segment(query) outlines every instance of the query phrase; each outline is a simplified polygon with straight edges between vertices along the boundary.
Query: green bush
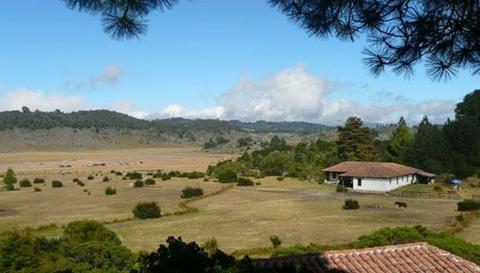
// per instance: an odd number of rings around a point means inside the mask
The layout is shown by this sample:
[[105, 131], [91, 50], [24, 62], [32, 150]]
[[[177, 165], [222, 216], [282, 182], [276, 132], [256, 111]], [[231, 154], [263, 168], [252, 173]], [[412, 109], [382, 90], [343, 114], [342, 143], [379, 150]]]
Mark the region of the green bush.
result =
[[457, 203], [458, 211], [467, 211], [480, 210], [480, 201], [471, 199], [466, 199]]
[[110, 172], [111, 174], [115, 174], [116, 172], [113, 168]]
[[118, 171], [114, 174], [117, 176], [121, 176], [124, 174], [122, 172]]
[[104, 182], [109, 182], [110, 180], [108, 176], [104, 176], [102, 180]]
[[34, 192], [41, 192], [41, 189], [37, 187], [34, 187]]
[[45, 179], [41, 178], [38, 178], [38, 177], [34, 179], [33, 182], [35, 184], [41, 184], [45, 183]]
[[203, 178], [205, 177], [205, 173], [204, 172], [194, 171], [192, 172], [186, 173], [186, 177], [190, 179], [196, 179]]
[[162, 181], [170, 180], [171, 178], [168, 174], [164, 173], [162, 173], [161, 177]]
[[149, 178], [145, 180], [145, 185], [154, 185], [156, 181], [154, 179], [150, 178]]
[[144, 182], [141, 180], [137, 180], [133, 183], [133, 187], [136, 188], [140, 188], [144, 187]]
[[88, 220], [81, 220], [69, 223], [64, 230], [63, 236], [64, 240], [72, 244], [79, 244], [91, 241], [95, 241], [106, 242], [116, 245], [120, 245], [121, 243], [119, 239], [115, 233], [109, 229], [104, 226], [103, 224], [96, 221]]
[[117, 193], [116, 189], [109, 186], [109, 188], [108, 186], [105, 190], [105, 195], [115, 195]]
[[443, 188], [441, 186], [437, 185], [434, 186], [434, 191], [438, 192], [442, 192], [443, 190]]
[[348, 210], [352, 210], [359, 209], [360, 206], [358, 201], [353, 199], [346, 199], [344, 203], [343, 209]]
[[156, 218], [161, 217], [161, 212], [160, 208], [156, 202], [141, 202], [143, 203], [138, 203], [135, 207], [132, 212], [133, 212], [134, 216], [140, 219]]
[[237, 180], [237, 186], [253, 186], [254, 184], [254, 182], [250, 179], [249, 178], [239, 177]]
[[72, 182], [74, 183], [78, 183], [80, 180], [77, 178], [73, 178]]
[[336, 192], [347, 192], [347, 190], [344, 186], [343, 184], [339, 183], [336, 185]]
[[20, 179], [19, 186], [22, 187], [32, 187], [32, 182], [31, 184], [30, 180], [26, 179], [22, 179], [21, 181]]
[[[124, 246], [111, 244], [110, 243], [95, 241], [90, 241], [75, 246], [69, 251], [76, 264], [75, 268], [78, 269], [82, 268], [81, 272], [120, 272], [130, 272], [131, 269], [135, 262], [134, 256], [130, 250]], [[77, 273], [77, 270], [72, 271]]]
[[283, 176], [278, 176], [276, 179], [279, 181], [282, 181], [286, 178]]
[[189, 198], [198, 196], [202, 196], [204, 194], [203, 189], [202, 189], [198, 187], [192, 187], [188, 186], [182, 190], [181, 198]]
[[202, 247], [210, 256], [217, 252], [218, 249], [219, 251], [219, 248], [217, 240], [215, 238], [211, 238], [207, 240], [202, 244]]
[[128, 179], [132, 180], [137, 179], [137, 180], [141, 180], [143, 177], [141, 173], [137, 172], [133, 171], [135, 172], [129, 172], [125, 175]]
[[94, 178], [94, 176], [93, 175], [89, 175], [87, 178], [87, 180], [93, 180]]
[[57, 180], [53, 180], [52, 183], [52, 188], [58, 188], [63, 187], [63, 183], [62, 182]]
[[79, 180], [77, 183], [78, 185], [82, 187], [85, 186], [84, 182]]
[[5, 185], [5, 188], [10, 191], [14, 190], [14, 184], [18, 182], [17, 181], [16, 175], [13, 169], [12, 168], [8, 168], [3, 177], [3, 181]]
[[282, 243], [281, 239], [278, 236], [274, 235], [275, 236], [270, 236], [270, 240], [272, 244], [272, 245], [274, 248], [278, 248]]
[[235, 182], [237, 179], [237, 173], [234, 171], [230, 169], [223, 169], [225, 170], [220, 170], [220, 172], [218, 174], [218, 181], [221, 183], [226, 183]]

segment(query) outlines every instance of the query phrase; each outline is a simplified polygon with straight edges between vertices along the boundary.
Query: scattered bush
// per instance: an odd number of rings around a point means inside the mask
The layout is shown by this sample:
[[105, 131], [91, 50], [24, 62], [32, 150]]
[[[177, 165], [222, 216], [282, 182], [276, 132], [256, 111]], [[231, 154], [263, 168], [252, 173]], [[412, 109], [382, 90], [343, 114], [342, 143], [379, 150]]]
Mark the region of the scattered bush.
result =
[[286, 178], [283, 176], [278, 176], [276, 179], [279, 181], [282, 181]]
[[226, 183], [235, 182], [237, 179], [237, 173], [234, 171], [230, 169], [223, 169], [225, 170], [221, 170], [218, 175], [218, 181], [221, 183]]
[[182, 190], [181, 198], [189, 198], [198, 196], [202, 196], [204, 194], [203, 189], [202, 189], [198, 187], [192, 187], [188, 186]]
[[254, 184], [254, 182], [250, 179], [249, 178], [239, 177], [237, 180], [237, 186], [253, 186]]
[[108, 176], [104, 176], [103, 180], [101, 181], [105, 182], [109, 182], [110, 180]]
[[5, 185], [5, 188], [10, 191], [14, 190], [14, 184], [18, 182], [17, 181], [16, 175], [13, 169], [12, 168], [8, 168], [3, 177], [3, 181]]
[[115, 174], [116, 172], [113, 168], [110, 172], [111, 174]]
[[41, 189], [37, 187], [34, 187], [34, 192], [41, 192]]
[[358, 201], [353, 199], [347, 199], [344, 204], [343, 209], [348, 210], [352, 210], [359, 209], [360, 206]]
[[82, 187], [85, 186], [84, 182], [83, 182], [79, 180], [77, 183], [78, 185]]
[[143, 178], [142, 174], [138, 172], [134, 172], [136, 171], [132, 172], [129, 172], [125, 175], [128, 179], [132, 180], [136, 179], [139, 180]]
[[63, 183], [62, 182], [57, 180], [53, 180], [52, 183], [52, 188], [58, 188], [63, 187]]
[[87, 178], [87, 180], [93, 180], [94, 178], [94, 176], [93, 175], [89, 175]]
[[105, 190], [105, 195], [115, 195], [117, 193], [116, 189], [109, 186], [109, 188], [108, 186]]
[[80, 180], [77, 178], [73, 178], [72, 182], [74, 183], [78, 183]]
[[270, 240], [272, 244], [272, 245], [274, 248], [278, 248], [282, 243], [281, 239], [278, 236], [274, 235], [275, 236], [270, 236]]
[[210, 256], [217, 252], [217, 251], [219, 248], [217, 240], [215, 238], [211, 238], [207, 240], [202, 244], [202, 247], [208, 254]]
[[38, 178], [38, 177], [34, 179], [33, 182], [35, 184], [41, 184], [45, 183], [45, 179], [41, 178]]
[[22, 179], [21, 181], [20, 179], [19, 186], [22, 187], [32, 187], [32, 182], [31, 184], [30, 180], [26, 179]]
[[149, 178], [145, 180], [145, 185], [154, 185], [156, 181], [154, 179], [150, 178]]
[[255, 185], [261, 185], [261, 182], [255, 182]]
[[185, 177], [189, 178], [190, 179], [196, 179], [203, 178], [205, 177], [205, 173], [204, 172], [194, 171], [193, 172], [185, 173], [184, 172]]
[[336, 192], [347, 192], [347, 190], [344, 186], [343, 184], [339, 183], [336, 185]]
[[134, 216], [140, 219], [156, 218], [161, 217], [161, 212], [160, 208], [156, 202], [141, 202], [143, 203], [138, 203], [135, 207], [132, 212], [133, 212]]
[[124, 174], [122, 172], [118, 171], [114, 174], [117, 176], [121, 176]]
[[171, 178], [168, 174], [164, 173], [162, 173], [161, 177], [162, 181], [170, 180]]
[[464, 200], [457, 203], [458, 211], [467, 211], [480, 210], [480, 201], [471, 199], [464, 199]]
[[434, 191], [438, 192], [442, 192], [443, 190], [443, 188], [441, 186], [437, 185], [434, 186]]
[[133, 183], [133, 187], [135, 188], [139, 188], [144, 187], [144, 182], [141, 180], [137, 180]]
[[64, 230], [64, 234], [63, 238], [68, 242], [75, 245], [91, 241], [107, 242], [116, 245], [120, 245], [121, 243], [119, 239], [115, 233], [107, 228], [102, 224], [96, 221], [88, 220], [82, 220], [80, 221], [75, 221], [68, 224]]

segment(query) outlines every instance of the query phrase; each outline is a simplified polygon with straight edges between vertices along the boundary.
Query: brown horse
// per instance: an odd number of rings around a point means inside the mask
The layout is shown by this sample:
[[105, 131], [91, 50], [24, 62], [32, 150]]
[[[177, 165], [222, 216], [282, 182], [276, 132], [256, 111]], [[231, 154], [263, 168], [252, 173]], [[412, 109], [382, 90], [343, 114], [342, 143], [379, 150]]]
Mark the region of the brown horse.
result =
[[398, 201], [394, 203], [395, 206], [399, 208], [407, 208], [407, 203], [403, 202], [400, 202]]

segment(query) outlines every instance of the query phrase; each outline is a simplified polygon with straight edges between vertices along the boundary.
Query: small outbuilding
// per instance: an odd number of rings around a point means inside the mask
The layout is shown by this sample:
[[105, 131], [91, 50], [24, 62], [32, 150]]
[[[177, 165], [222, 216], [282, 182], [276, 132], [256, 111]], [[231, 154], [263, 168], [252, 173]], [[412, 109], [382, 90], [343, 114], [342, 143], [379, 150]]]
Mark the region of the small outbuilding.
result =
[[419, 183], [424, 184], [432, 183], [436, 175], [422, 170], [396, 163], [390, 162], [375, 162], [353, 161], [346, 161], [324, 169], [326, 183], [341, 183], [344, 187], [349, 188], [355, 191], [362, 191], [385, 192], [393, 190], [406, 185]]

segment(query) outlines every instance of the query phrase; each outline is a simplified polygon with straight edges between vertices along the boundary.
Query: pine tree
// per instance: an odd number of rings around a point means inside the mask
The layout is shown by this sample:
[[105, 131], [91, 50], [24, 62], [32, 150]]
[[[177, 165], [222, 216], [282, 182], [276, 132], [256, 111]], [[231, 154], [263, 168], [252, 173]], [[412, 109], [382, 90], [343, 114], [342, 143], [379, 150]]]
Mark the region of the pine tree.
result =
[[356, 117], [349, 117], [346, 122], [344, 127], [339, 127], [338, 130], [339, 135], [338, 146], [338, 154], [340, 159], [345, 161], [348, 160], [369, 161], [373, 161], [378, 160], [378, 154], [375, 146], [373, 137], [369, 129], [363, 126], [363, 122], [360, 118]]
[[397, 127], [391, 139], [388, 144], [387, 148], [388, 158], [391, 161], [401, 163], [406, 163], [409, 150], [414, 138], [413, 134], [411, 130], [406, 123], [403, 117], [401, 117], [397, 125]]
[[12, 168], [8, 168], [4, 175], [4, 180], [5, 188], [8, 190], [14, 190], [14, 185], [17, 181], [16, 175], [13, 169]]

